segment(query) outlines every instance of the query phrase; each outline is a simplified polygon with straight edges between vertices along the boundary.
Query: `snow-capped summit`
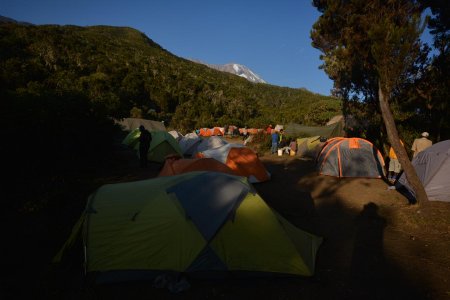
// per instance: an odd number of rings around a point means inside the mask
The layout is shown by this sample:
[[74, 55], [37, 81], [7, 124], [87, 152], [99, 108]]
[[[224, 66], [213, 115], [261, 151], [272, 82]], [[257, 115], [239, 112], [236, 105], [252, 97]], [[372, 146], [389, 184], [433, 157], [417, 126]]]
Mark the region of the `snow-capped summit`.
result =
[[226, 72], [237, 75], [241, 77], [245, 78], [250, 81], [256, 83], [266, 83], [263, 79], [251, 70], [245, 66], [240, 64], [232, 63], [221, 65], [217, 65], [204, 63], [199, 61], [196, 61], [209, 67], [220, 71]]

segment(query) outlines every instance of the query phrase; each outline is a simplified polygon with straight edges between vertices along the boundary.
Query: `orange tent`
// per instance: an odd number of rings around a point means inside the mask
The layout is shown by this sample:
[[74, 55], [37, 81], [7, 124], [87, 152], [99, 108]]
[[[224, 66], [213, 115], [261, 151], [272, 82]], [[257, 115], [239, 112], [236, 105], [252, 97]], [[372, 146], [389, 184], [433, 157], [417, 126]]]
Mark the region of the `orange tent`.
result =
[[208, 128], [201, 128], [199, 134], [199, 136], [203, 136], [205, 137], [210, 136], [212, 135], [212, 131]]
[[223, 133], [220, 129], [219, 127], [214, 127], [212, 130], [212, 135], [217, 136], [222, 136], [223, 134]]
[[226, 164], [230, 169], [234, 170], [236, 174], [247, 177], [254, 176], [258, 182], [263, 182], [271, 179], [266, 169], [253, 150], [249, 148], [243, 147], [241, 148], [230, 148], [230, 150], [227, 159]]
[[270, 179], [270, 174], [260, 160], [257, 155], [252, 149], [238, 145], [227, 144], [218, 148], [206, 150], [202, 152], [198, 152], [195, 156], [200, 158], [207, 157], [213, 158], [226, 165], [238, 175], [248, 177], [249, 181], [253, 183], [266, 181]]
[[189, 172], [198, 171], [209, 171], [220, 172], [229, 174], [234, 175], [239, 175], [231, 169], [226, 165], [212, 158], [205, 158], [183, 159], [172, 158], [170, 159], [166, 159], [165, 163], [158, 176], [158, 177], [165, 176], [171, 176]]

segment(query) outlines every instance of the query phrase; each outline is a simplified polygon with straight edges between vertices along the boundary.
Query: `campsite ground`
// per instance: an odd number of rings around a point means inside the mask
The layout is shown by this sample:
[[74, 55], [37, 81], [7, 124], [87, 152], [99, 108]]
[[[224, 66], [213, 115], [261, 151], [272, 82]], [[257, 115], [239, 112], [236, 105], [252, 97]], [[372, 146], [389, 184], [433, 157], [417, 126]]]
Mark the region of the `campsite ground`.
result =
[[73, 225], [83, 209], [87, 196], [97, 187], [103, 184], [151, 178], [157, 175], [160, 165], [152, 164], [145, 170], [139, 168], [135, 155], [129, 149], [119, 148], [114, 161], [95, 175], [96, 180], [92, 181], [92, 174], [76, 177], [67, 184], [72, 193], [61, 193], [58, 204], [45, 204], [41, 207], [18, 210], [15, 214], [7, 214], [2, 221], [10, 225], [2, 240], [14, 242], [4, 245], [3, 273], [0, 298], [5, 299], [17, 298], [76, 299], [294, 299], [450, 299], [450, 203], [432, 202], [427, 210], [419, 210], [416, 205], [409, 205], [406, 199], [396, 191], [388, 189], [388, 184], [379, 179], [340, 179], [317, 175], [313, 161], [286, 156], [281, 157], [265, 154], [260, 157], [272, 176], [270, 181], [254, 185], [257, 191], [267, 203], [298, 227], [323, 237], [324, 241], [317, 254], [316, 273], [312, 278], [283, 278], [204, 280], [190, 280], [191, 288], [181, 294], [172, 294], [167, 290], [153, 288], [151, 282], [140, 282], [95, 286], [84, 285], [79, 251], [71, 254], [61, 266], [50, 265], [51, 258], [67, 237]]

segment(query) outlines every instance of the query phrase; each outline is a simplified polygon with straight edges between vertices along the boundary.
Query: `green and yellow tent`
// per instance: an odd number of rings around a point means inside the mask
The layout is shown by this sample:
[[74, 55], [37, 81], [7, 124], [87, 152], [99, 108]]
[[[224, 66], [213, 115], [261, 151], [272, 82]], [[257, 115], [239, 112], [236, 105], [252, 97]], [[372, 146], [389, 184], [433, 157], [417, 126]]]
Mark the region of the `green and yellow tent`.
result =
[[[183, 156], [181, 149], [176, 139], [172, 135], [167, 132], [163, 131], [151, 131], [152, 139], [147, 157], [149, 161], [153, 161], [162, 163], [168, 155], [176, 155]], [[136, 150], [139, 150], [139, 141], [140, 133], [139, 129], [135, 129], [130, 132], [124, 139], [122, 143]]]
[[246, 178], [217, 172], [191, 172], [175, 176], [161, 177], [148, 180], [107, 185], [103, 186], [90, 196], [86, 209], [68, 241], [56, 258], [60, 259], [63, 252], [81, 232], [85, 248], [86, 270], [98, 282], [150, 279], [168, 273], [178, 272], [193, 275], [209, 276], [233, 272], [246, 275], [259, 274], [284, 274], [302, 276], [310, 276], [314, 274], [316, 252], [322, 241], [321, 238], [297, 228], [268, 206], [252, 188]]
[[320, 141], [321, 137], [322, 136], [314, 136], [312, 137], [298, 138], [296, 142], [298, 146], [297, 155], [304, 157], [308, 157], [313, 158], [315, 159], [321, 150], [321, 148], [324, 144], [324, 143]]

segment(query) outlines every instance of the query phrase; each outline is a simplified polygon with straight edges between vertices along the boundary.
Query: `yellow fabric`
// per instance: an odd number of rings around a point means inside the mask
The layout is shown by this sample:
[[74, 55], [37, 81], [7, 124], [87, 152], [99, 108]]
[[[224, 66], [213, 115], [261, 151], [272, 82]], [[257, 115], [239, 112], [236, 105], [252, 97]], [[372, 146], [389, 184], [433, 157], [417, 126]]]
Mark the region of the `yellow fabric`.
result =
[[323, 240], [323, 239], [300, 229], [291, 224], [291, 223], [280, 215], [278, 213], [274, 212], [277, 216], [278, 219], [281, 224], [296, 248], [300, 254], [311, 275], [313, 275], [315, 268], [316, 253]]
[[306, 142], [306, 146], [308, 150], [313, 150], [320, 142], [320, 136], [313, 136], [315, 137], [311, 137], [301, 138], [297, 139], [297, 144], [299, 147], [302, 143]]
[[[185, 214], [182, 206], [174, 193], [169, 194], [165, 193], [170, 187], [201, 174], [203, 172], [193, 172], [180, 175], [133, 182], [104, 185], [90, 197], [85, 213], [74, 228], [73, 237], [83, 228], [83, 236], [86, 248], [86, 268], [88, 272], [98, 271], [167, 270], [182, 272], [186, 271], [204, 250], [207, 244], [199, 230]], [[320, 239], [297, 228], [277, 214], [256, 194], [248, 193], [237, 210], [234, 218], [227, 221], [210, 243], [211, 248], [222, 261], [228, 270], [266, 272], [300, 275], [308, 276], [313, 274], [315, 256]], [[245, 183], [246, 179], [242, 177], [235, 177]], [[74, 240], [71, 235], [67, 245]]]
[[64, 254], [66, 250], [72, 247], [77, 239], [80, 233], [86, 217], [85, 213], [82, 214], [82, 215], [74, 226], [72, 230], [71, 234], [68, 239], [64, 244], [57, 254], [55, 256], [52, 261], [54, 263], [60, 263]]
[[259, 196], [249, 193], [237, 210], [235, 219], [227, 222], [211, 243], [211, 246], [218, 255], [227, 266], [229, 270], [274, 272], [279, 273], [292, 274], [308, 276], [312, 273], [302, 260], [296, 248], [280, 224], [276, 216]]
[[[391, 145], [389, 152], [389, 158], [392, 159], [397, 159], [397, 156], [392, 146]], [[400, 142], [402, 146], [404, 145], [402, 141], [400, 139]]]
[[[119, 194], [113, 187], [118, 185], [111, 185], [108, 191], [98, 191], [92, 207], [96, 212], [89, 214], [89, 230], [87, 234], [87, 255], [87, 271], [127, 270], [134, 269], [168, 270], [183, 271], [188, 267], [206, 245], [205, 241], [192, 222], [186, 218], [174, 195], [167, 195], [163, 189], [159, 188], [157, 193], [149, 193], [149, 182], [164, 184], [161, 180], [134, 182], [134, 192], [124, 193], [123, 184]], [[105, 205], [109, 209], [102, 209]], [[130, 204], [123, 205], [124, 201]]]
[[137, 145], [139, 141], [140, 133], [139, 128], [137, 128], [133, 130], [123, 139], [122, 144], [124, 144], [132, 148], [136, 148]]

